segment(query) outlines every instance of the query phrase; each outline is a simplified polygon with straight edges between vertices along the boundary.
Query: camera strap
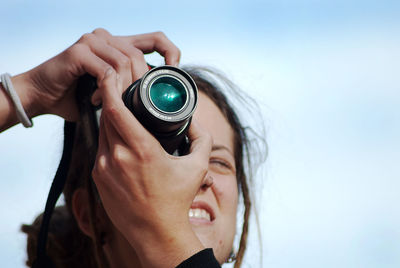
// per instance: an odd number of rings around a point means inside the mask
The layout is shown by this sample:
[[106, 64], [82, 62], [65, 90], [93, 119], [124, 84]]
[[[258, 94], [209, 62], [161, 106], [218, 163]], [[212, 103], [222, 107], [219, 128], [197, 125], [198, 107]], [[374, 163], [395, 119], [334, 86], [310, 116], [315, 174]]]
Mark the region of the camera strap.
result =
[[47, 256], [46, 251], [47, 242], [50, 220], [56, 204], [63, 190], [67, 177], [68, 171], [70, 164], [74, 140], [76, 125], [76, 123], [72, 122], [65, 121], [64, 128], [64, 136], [63, 151], [61, 159], [54, 179], [51, 186], [44, 211], [41, 225], [38, 238], [36, 259], [34, 261], [32, 267], [35, 268], [55, 268], [55, 266], [51, 259]]

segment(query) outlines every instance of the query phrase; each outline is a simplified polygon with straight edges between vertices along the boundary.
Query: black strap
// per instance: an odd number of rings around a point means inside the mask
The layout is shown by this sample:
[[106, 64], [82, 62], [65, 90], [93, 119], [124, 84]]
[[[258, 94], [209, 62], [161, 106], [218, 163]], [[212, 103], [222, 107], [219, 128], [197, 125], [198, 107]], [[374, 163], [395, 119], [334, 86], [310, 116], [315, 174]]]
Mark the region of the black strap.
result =
[[72, 122], [65, 121], [64, 128], [64, 139], [63, 152], [60, 163], [57, 170], [56, 174], [51, 186], [47, 200], [40, 229], [38, 238], [37, 251], [37, 255], [35, 260], [32, 266], [34, 268], [55, 268], [54, 264], [51, 260], [46, 253], [46, 248], [48, 235], [48, 231], [51, 217], [55, 207], [56, 203], [60, 196], [63, 190], [66, 181], [72, 153], [74, 139], [75, 133], [76, 123]]

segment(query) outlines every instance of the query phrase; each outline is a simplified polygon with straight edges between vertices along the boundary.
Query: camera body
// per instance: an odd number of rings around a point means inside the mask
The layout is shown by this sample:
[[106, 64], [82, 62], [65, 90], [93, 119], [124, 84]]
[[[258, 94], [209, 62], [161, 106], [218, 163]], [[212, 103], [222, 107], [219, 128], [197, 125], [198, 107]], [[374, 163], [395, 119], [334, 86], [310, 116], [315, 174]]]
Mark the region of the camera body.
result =
[[[138, 120], [160, 143], [167, 153], [177, 155], [183, 155], [188, 152], [190, 145], [187, 133], [192, 117], [197, 105], [197, 97], [198, 93], [196, 84], [189, 74], [179, 68], [166, 65], [152, 68], [140, 79], [131, 84], [123, 93], [122, 98], [125, 105], [135, 116]], [[97, 88], [96, 79], [89, 75], [84, 75], [78, 80], [77, 89], [77, 94], [78, 104], [85, 134], [87, 138], [89, 149], [97, 149], [97, 144], [99, 128], [99, 120], [101, 113], [101, 106], [92, 106], [90, 99], [92, 94]]]

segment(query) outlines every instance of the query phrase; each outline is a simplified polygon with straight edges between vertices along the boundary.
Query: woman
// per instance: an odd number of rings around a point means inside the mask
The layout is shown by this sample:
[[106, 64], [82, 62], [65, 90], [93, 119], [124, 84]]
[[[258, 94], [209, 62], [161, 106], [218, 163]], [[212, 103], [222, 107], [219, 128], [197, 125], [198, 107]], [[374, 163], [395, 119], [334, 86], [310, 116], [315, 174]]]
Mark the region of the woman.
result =
[[[122, 102], [121, 94], [132, 82], [142, 77], [147, 70], [144, 54], [156, 51], [164, 56], [166, 64], [177, 66], [181, 52], [161, 33], [156, 33], [117, 38], [101, 28], [92, 33], [84, 35], [79, 41], [62, 53], [30, 71], [12, 78], [14, 86], [29, 117], [47, 113], [57, 114], [70, 121], [77, 121], [79, 117], [74, 98], [74, 88], [77, 78], [87, 73], [96, 77], [99, 88], [92, 97], [93, 104], [102, 103], [103, 110], [100, 125], [99, 146], [93, 171], [82, 150], [82, 135], [78, 124], [78, 137], [75, 141], [72, 166], [64, 192], [67, 209], [63, 219], [73, 215], [66, 237], [84, 246], [83, 251], [71, 249], [77, 261], [73, 261], [65, 267], [85, 263], [85, 267], [189, 267], [196, 265], [210, 266], [224, 263], [230, 257], [236, 228], [236, 214], [239, 192], [243, 195], [245, 209], [243, 230], [235, 268], [240, 266], [246, 245], [250, 201], [243, 163], [243, 156], [247, 141], [244, 131], [231, 107], [215, 85], [194, 71], [190, 71], [199, 88], [199, 102], [189, 132], [191, 143], [190, 154], [180, 157], [171, 156], [165, 152], [155, 138], [146, 131]], [[0, 129], [4, 130], [18, 122], [14, 105], [3, 89], [0, 94]], [[23, 228], [33, 236], [36, 231], [35, 226]], [[91, 174], [98, 193], [94, 191], [89, 179]], [[54, 261], [59, 268], [69, 260]], [[214, 258], [206, 248], [213, 248]]]

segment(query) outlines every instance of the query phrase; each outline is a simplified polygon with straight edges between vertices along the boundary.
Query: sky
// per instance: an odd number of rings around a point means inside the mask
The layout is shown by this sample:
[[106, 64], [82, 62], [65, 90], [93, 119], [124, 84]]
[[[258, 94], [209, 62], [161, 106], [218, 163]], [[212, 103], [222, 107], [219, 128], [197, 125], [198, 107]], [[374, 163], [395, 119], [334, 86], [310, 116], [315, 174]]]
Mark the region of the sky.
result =
[[[124, 1], [103, 2], [89, 1], [41, 1], [3, 0], [0, 19], [2, 30], [0, 45], [0, 73], [17, 74], [26, 71], [66, 49], [83, 34], [101, 26], [114, 34], [127, 35], [161, 30], [182, 50], [181, 63], [204, 65], [218, 68], [258, 102], [266, 129], [266, 138], [269, 148], [268, 159], [260, 168], [255, 179], [255, 188], [260, 230], [259, 235], [255, 224], [251, 225], [250, 243], [243, 267], [266, 267], [273, 268], [296, 267], [400, 267], [400, 111], [400, 1], [324, 1], [320, 0], [252, 1], [154, 1], [150, 2]], [[26, 242], [19, 230], [21, 223], [29, 223], [43, 210], [48, 191], [62, 151], [62, 120], [53, 115], [45, 115], [34, 119], [34, 128], [25, 130], [20, 124], [0, 134], [0, 212], [0, 259], [4, 267], [24, 267]], [[242, 117], [246, 123], [258, 129], [254, 119], [243, 113]], [[152, 55], [147, 59], [156, 65], [161, 63], [160, 58]]]

